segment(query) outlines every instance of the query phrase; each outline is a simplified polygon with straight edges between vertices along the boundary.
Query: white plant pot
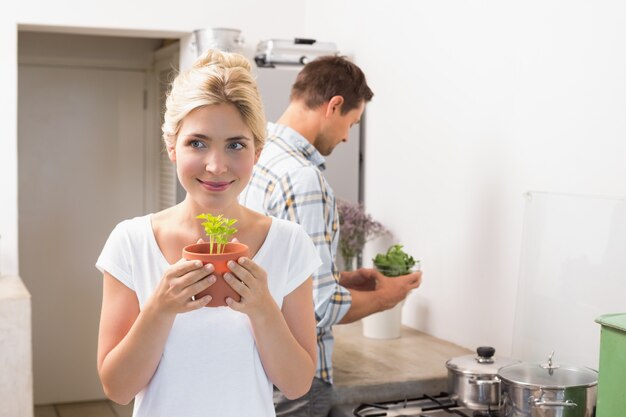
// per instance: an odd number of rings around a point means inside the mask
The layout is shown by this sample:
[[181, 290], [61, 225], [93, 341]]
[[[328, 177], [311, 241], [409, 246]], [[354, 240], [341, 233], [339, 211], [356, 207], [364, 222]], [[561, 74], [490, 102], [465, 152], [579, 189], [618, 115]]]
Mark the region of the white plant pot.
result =
[[399, 338], [401, 334], [401, 329], [402, 307], [405, 301], [402, 301], [392, 308], [384, 311], [367, 316], [362, 319], [363, 333], [365, 337], [376, 339], [390, 339]]

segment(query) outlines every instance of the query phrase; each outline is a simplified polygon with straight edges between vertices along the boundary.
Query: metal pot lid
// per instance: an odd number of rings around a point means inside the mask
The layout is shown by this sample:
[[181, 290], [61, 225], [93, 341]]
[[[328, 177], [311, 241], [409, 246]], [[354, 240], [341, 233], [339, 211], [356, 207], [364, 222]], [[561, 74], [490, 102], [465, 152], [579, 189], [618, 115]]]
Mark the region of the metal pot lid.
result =
[[495, 350], [493, 347], [485, 346], [481, 346], [476, 349], [476, 354], [457, 357], [451, 359], [446, 362], [446, 367], [453, 371], [465, 374], [478, 375], [496, 375], [498, 371], [501, 367], [520, 362], [511, 358], [495, 357]]
[[553, 353], [551, 353], [547, 363], [521, 363], [509, 365], [500, 369], [497, 375], [502, 379], [517, 384], [528, 386], [533, 386], [545, 388], [554, 388], [587, 387], [596, 385], [598, 381], [598, 375], [597, 371], [584, 367], [562, 364], [557, 364], [552, 361]]

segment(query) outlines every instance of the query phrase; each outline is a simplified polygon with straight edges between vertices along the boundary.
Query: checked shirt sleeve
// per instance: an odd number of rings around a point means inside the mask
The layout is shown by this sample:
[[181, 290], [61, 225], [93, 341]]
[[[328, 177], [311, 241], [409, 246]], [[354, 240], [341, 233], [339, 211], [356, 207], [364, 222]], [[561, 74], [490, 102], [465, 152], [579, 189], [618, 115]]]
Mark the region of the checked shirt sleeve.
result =
[[324, 328], [328, 328], [337, 323], [345, 316], [351, 305], [351, 296], [349, 291], [338, 284], [338, 272], [334, 261], [336, 253], [339, 234], [335, 199], [320, 171], [313, 167], [301, 167], [282, 176], [275, 184], [271, 192], [268, 207], [270, 214], [276, 217], [292, 221], [302, 225], [313, 241], [324, 264], [313, 275], [313, 293], [318, 331]]

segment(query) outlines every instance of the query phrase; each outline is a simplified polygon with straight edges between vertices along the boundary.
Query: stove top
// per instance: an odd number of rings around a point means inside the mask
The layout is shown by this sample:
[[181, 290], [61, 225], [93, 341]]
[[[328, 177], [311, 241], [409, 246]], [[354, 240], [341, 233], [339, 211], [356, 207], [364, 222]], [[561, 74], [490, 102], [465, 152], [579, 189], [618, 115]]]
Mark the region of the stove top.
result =
[[421, 397], [394, 401], [375, 403], [364, 403], [354, 408], [353, 413], [354, 417], [407, 417], [411, 416], [420, 417], [451, 417], [455, 416], [468, 417], [500, 417], [499, 411], [477, 411], [468, 409], [460, 406], [446, 393], [442, 393], [435, 396], [425, 395]]

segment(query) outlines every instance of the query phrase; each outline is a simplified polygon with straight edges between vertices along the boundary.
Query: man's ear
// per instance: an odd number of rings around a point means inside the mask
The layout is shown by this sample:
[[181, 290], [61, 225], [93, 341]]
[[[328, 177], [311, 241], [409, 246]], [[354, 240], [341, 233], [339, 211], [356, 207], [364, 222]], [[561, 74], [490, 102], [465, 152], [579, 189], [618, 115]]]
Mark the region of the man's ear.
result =
[[326, 117], [329, 117], [336, 114], [341, 114], [341, 109], [344, 102], [344, 98], [341, 96], [334, 96], [328, 101], [326, 109]]

